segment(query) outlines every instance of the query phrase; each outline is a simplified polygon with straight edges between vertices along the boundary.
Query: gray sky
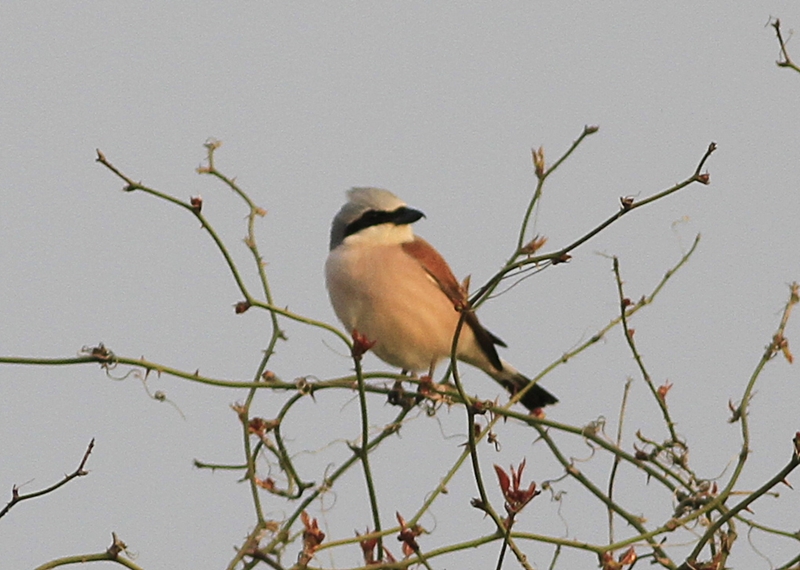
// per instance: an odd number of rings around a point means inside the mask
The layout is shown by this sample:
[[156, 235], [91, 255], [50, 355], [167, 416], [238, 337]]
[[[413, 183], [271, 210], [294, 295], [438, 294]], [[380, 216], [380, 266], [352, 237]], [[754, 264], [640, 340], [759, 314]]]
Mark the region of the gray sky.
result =
[[[739, 450], [739, 426], [726, 424], [728, 399], [738, 400], [778, 321], [790, 282], [799, 278], [800, 75], [774, 66], [779, 52], [768, 17], [781, 16], [787, 32], [800, 21], [794, 2], [751, 2], [736, 9], [718, 2], [445, 4], [441, 3], [205, 3], [6, 2], [0, 9], [0, 197], [0, 355], [67, 356], [101, 341], [120, 354], [232, 379], [250, 379], [268, 338], [268, 318], [255, 311], [236, 317], [231, 306], [241, 298], [209, 238], [189, 214], [144, 195], [122, 193], [120, 181], [93, 161], [96, 147], [132, 178], [184, 199], [202, 193], [205, 211], [255, 285], [250, 257], [243, 245], [245, 208], [225, 187], [195, 173], [209, 136], [223, 141], [216, 163], [270, 213], [257, 227], [277, 305], [333, 323], [322, 276], [330, 221], [351, 185], [386, 186], [428, 216], [416, 228], [448, 258], [456, 274], [482, 284], [511, 252], [523, 211], [535, 184], [529, 150], [542, 144], [552, 160], [590, 123], [601, 127], [549, 181], [535, 227], [555, 247], [568, 243], [616, 211], [619, 196], [645, 197], [690, 175], [711, 140], [720, 146], [707, 165], [711, 180], [632, 214], [576, 252], [573, 261], [536, 276], [480, 309], [483, 322], [510, 345], [503, 356], [531, 375], [598, 330], [618, 311], [609, 255], [619, 255], [629, 297], [647, 294], [701, 231], [701, 248], [652, 306], [634, 319], [637, 339], [655, 382], [674, 382], [668, 401], [701, 476], [719, 477]], [[229, 406], [244, 395], [167, 378], [149, 380], [182, 410], [151, 401], [136, 378], [115, 383], [94, 366], [54, 368], [0, 366], [0, 492], [39, 490], [75, 468], [90, 438], [98, 438], [87, 476], [50, 496], [18, 505], [0, 523], [0, 557], [3, 568], [30, 568], [58, 556], [105, 550], [113, 529], [127, 542], [144, 568], [223, 568], [254, 522], [247, 489], [232, 473], [197, 471], [191, 461], [241, 462], [240, 428]], [[563, 400], [548, 417], [579, 426], [604, 416], [613, 434], [624, 381], [635, 376], [624, 444], [630, 449], [635, 429], [663, 438], [655, 407], [617, 330], [590, 352], [547, 377], [544, 384]], [[374, 459], [386, 525], [396, 510], [411, 514], [444, 473], [463, 443], [464, 417], [458, 409], [412, 420]], [[739, 487], [755, 488], [785, 464], [797, 422], [800, 385], [796, 369], [776, 360], [764, 373], [752, 404], [753, 456]], [[359, 432], [357, 402], [343, 394], [302, 403], [285, 428], [292, 446], [309, 479], [319, 481], [328, 461], [340, 461]], [[286, 321], [287, 336], [269, 367], [283, 378], [344, 376], [352, 366], [333, 336]], [[543, 496], [522, 517], [519, 530], [603, 541], [605, 513], [569, 482], [562, 507]], [[420, 539], [426, 547], [477, 536], [492, 529], [467, 503], [477, 492], [466, 472], [422, 523], [434, 533]], [[359, 470], [314, 509], [330, 538], [344, 538], [370, 524]], [[527, 476], [541, 482], [561, 473], [529, 431], [512, 422], [498, 428], [503, 447], [496, 455], [483, 446], [486, 466], [528, 460]], [[786, 489], [779, 501], [763, 498], [755, 510], [769, 524], [797, 530], [798, 495]], [[670, 516], [670, 502], [633, 476], [631, 507], [656, 521]], [[453, 568], [495, 559], [496, 547], [437, 560], [435, 568]], [[756, 535], [752, 544], [778, 563], [798, 547]], [[493, 399], [498, 388], [477, 371], [464, 371], [469, 391]], [[742, 538], [736, 549], [740, 567], [770, 567]], [[284, 396], [262, 394], [253, 412], [270, 418]], [[553, 549], [532, 544], [528, 556], [537, 567], [548, 564]], [[372, 399], [374, 424], [388, 421], [395, 411]], [[584, 443], [562, 438], [566, 451], [581, 458], [590, 454]], [[265, 495], [266, 510], [277, 519], [287, 512], [284, 504]], [[580, 466], [603, 477], [609, 462], [599, 457]], [[357, 548], [336, 558], [337, 567], [358, 563]], [[561, 560], [590, 567], [592, 556], [569, 553]], [[787, 334], [798, 345], [800, 328], [794, 321]], [[370, 356], [368, 369], [386, 368]]]

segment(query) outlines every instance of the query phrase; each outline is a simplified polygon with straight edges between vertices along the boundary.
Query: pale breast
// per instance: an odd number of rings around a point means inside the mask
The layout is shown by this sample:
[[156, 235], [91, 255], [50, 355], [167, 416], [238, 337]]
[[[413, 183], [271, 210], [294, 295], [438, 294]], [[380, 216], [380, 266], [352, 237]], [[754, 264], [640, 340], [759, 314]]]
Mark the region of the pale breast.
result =
[[[372, 350], [375, 354], [388, 363], [401, 368], [423, 373], [434, 363], [448, 356], [453, 336], [459, 316], [452, 303], [417, 261], [404, 252], [399, 245], [387, 245], [351, 247], [344, 245], [332, 251], [326, 264], [326, 280], [332, 304], [337, 315], [349, 331], [355, 330], [376, 343]], [[464, 341], [470, 342], [471, 333], [466, 329]]]

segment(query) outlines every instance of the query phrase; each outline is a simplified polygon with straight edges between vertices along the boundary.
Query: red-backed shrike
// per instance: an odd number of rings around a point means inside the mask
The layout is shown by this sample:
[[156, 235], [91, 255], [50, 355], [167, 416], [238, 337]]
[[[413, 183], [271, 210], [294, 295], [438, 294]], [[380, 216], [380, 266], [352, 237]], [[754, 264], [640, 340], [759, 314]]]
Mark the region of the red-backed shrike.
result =
[[[452, 343], [460, 316], [457, 306], [466, 304], [466, 294], [444, 259], [428, 242], [414, 235], [411, 225], [423, 217], [423, 213], [410, 208], [389, 191], [375, 188], [353, 188], [347, 192], [348, 200], [333, 219], [330, 238], [330, 251], [326, 264], [326, 283], [334, 310], [349, 332], [356, 331], [370, 341], [375, 341], [372, 351], [385, 362], [409, 372], [432, 375], [437, 362], [450, 358]], [[514, 395], [531, 381], [499, 357], [495, 345], [506, 346], [501, 340], [482, 327], [474, 313], [469, 311], [459, 337], [457, 358], [482, 370]], [[557, 397], [535, 384], [520, 400], [531, 411], [558, 402]]]

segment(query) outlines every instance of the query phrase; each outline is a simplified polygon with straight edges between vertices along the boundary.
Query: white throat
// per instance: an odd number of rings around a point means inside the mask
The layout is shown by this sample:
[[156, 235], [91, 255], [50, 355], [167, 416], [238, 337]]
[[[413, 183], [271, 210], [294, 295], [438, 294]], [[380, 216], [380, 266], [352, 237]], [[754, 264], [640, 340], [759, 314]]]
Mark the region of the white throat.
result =
[[414, 241], [414, 235], [412, 227], [408, 224], [400, 225], [396, 225], [389, 223], [366, 227], [360, 231], [345, 238], [344, 244], [351, 245], [396, 245]]

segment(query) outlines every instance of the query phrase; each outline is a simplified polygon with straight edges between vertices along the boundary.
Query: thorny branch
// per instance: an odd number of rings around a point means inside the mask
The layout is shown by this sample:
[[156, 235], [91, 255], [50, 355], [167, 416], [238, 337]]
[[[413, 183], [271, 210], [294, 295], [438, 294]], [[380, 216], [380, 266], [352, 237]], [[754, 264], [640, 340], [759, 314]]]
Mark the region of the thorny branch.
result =
[[[197, 170], [218, 179], [242, 199], [248, 208], [246, 247], [251, 251], [261, 284], [260, 300], [249, 291], [226, 246], [202, 213], [203, 201], [198, 195], [185, 202], [133, 180], [109, 162], [99, 150], [96, 160], [125, 182], [125, 190], [148, 193], [191, 212], [215, 242], [242, 295], [235, 312], [242, 313], [254, 307], [269, 311], [273, 331], [251, 381], [214, 378], [148, 361], [118, 356], [101, 345], [85, 349], [78, 357], [62, 359], [0, 357], [0, 363], [51, 365], [98, 363], [111, 378], [119, 365], [127, 366], [145, 382], [149, 373], [164, 374], [212, 386], [248, 390], [244, 403], [234, 406], [242, 424], [244, 461], [231, 465], [197, 462], [206, 468], [242, 470], [250, 486], [256, 521], [227, 568], [251, 569], [263, 563], [276, 570], [307, 567], [320, 551], [360, 545], [365, 557], [364, 570], [380, 562], [381, 568], [406, 568], [420, 564], [429, 568], [431, 559], [498, 541], [501, 545], [497, 566], [502, 566], [505, 547], [510, 547], [522, 568], [531, 568], [523, 548], [527, 540], [556, 547], [553, 565], [562, 549], [569, 548], [596, 554], [604, 569], [630, 567], [638, 559], [635, 549], [650, 548], [652, 561], [666, 568], [675, 568], [661, 540], [666, 534], [699, 520], [713, 521], [702, 540], [711, 541], [756, 498], [766, 493], [796, 466], [798, 451], [788, 465], [761, 488], [732, 507], [725, 508], [723, 494], [729, 498], [738, 471], [727, 488], [717, 496], [684, 465], [662, 460], [668, 446], [640, 438], [650, 451], [629, 452], [621, 448], [621, 428], [615, 442], [605, 435], [598, 422], [579, 427], [517, 412], [510, 407], [525, 394], [521, 391], [506, 405], [498, 406], [466, 396], [453, 358], [452, 366], [455, 391], [439, 385], [434, 389], [423, 388], [423, 381], [389, 373], [365, 373], [360, 369], [360, 352], [368, 350], [370, 339], [349, 338], [336, 328], [290, 311], [275, 304], [255, 237], [255, 220], [265, 214], [234, 181], [217, 170], [213, 156], [220, 143], [207, 143], [207, 165]], [[620, 516], [636, 533], [615, 543], [612, 533], [608, 544], [596, 544], [512, 529], [515, 514], [541, 489], [552, 489], [557, 481], [521, 486], [522, 466], [510, 476], [495, 467], [508, 516], [501, 517], [491, 503], [481, 471], [478, 443], [493, 437], [492, 427], [510, 417], [535, 429], [568, 474], [607, 508], [610, 516]], [[429, 401], [432, 413], [445, 402], [465, 403], [468, 435], [465, 448], [408, 523], [398, 514], [399, 527], [383, 528], [377, 505], [380, 493], [369, 467], [368, 454], [398, 430], [416, 401]], [[303, 397], [325, 390], [354, 390], [358, 392], [361, 416], [359, 442], [350, 446], [351, 454], [318, 483], [305, 482], [297, 472], [281, 428], [285, 417]], [[541, 148], [532, 153], [538, 183], [524, 215], [515, 249], [505, 266], [473, 295], [471, 310], [486, 300], [502, 280], [536, 269], [569, 261], [570, 253], [632, 210], [668, 196], [695, 182], [709, 184], [709, 177], [702, 169], [717, 145], [711, 143], [691, 176], [671, 187], [638, 201], [623, 196], [619, 211], [570, 244], [548, 254], [536, 255], [546, 240], [537, 236], [525, 243], [528, 224], [542, 194], [544, 181], [598, 128], [587, 126], [566, 152], [548, 168]], [[578, 438], [614, 456], [614, 465], [629, 465], [673, 495], [686, 498], [686, 505], [695, 504], [654, 528], [612, 494], [614, 474], [606, 492], [562, 453], [554, 434]], [[278, 341], [284, 339], [279, 319], [289, 319], [325, 330], [340, 338], [353, 352], [356, 374], [334, 379], [284, 381], [266, 367]], [[490, 534], [443, 546], [424, 548], [419, 522], [469, 459], [479, 496], [472, 504], [490, 517], [496, 529]], [[374, 530], [347, 538], [328, 539], [306, 510], [334, 487], [338, 479], [359, 463], [364, 469]], [[649, 303], [695, 250], [700, 236], [676, 266], [669, 270], [650, 296], [626, 304], [618, 274], [621, 313], [583, 344], [567, 352], [536, 376], [534, 382], [596, 344], [613, 327], [621, 324], [627, 336], [633, 336], [626, 320]], [[368, 440], [368, 394], [381, 394], [392, 403], [409, 402], [379, 434]], [[290, 393], [277, 417], [269, 421], [251, 414], [251, 405], [258, 390]], [[267, 521], [261, 505], [264, 495], [297, 501], [282, 521]], [[273, 458], [286, 477], [288, 487], [281, 489], [271, 480], [257, 477], [259, 453]], [[397, 399], [396, 388], [364, 382], [373, 377], [419, 384], [416, 400]], [[789, 313], [788, 306], [781, 325], [765, 355], [764, 362], [781, 353], [788, 359], [792, 359], [783, 332]], [[403, 544], [404, 559], [396, 560], [381, 540], [395, 534]], [[297, 564], [288, 566], [281, 562], [293, 540], [304, 542]], [[746, 424], [746, 407], [759, 367], [751, 380], [739, 409], [739, 418]], [[674, 443], [678, 441], [667, 410], [663, 413]], [[776, 20], [775, 25], [785, 60], [790, 61]], [[120, 564], [135, 568], [128, 560], [105, 557], [85, 560], [116, 559]], [[653, 388], [658, 399], [665, 400], [666, 392]], [[82, 471], [91, 449], [91, 444], [77, 472]], [[475, 419], [487, 416], [483, 428]], [[640, 361], [634, 344], [630, 344], [635, 357]], [[691, 502], [705, 492], [703, 501]], [[643, 375], [650, 377], [640, 362]]]
[[[706, 185], [710, 184], [710, 175], [702, 171], [710, 156], [718, 147], [713, 141], [707, 148], [693, 173], [683, 181], [637, 202], [631, 197], [621, 197], [619, 210], [597, 226], [565, 247], [547, 254], [533, 255], [538, 246], [533, 248], [533, 244], [544, 244], [543, 239], [537, 236], [527, 245], [516, 249], [507, 263], [479, 289], [470, 298], [470, 306], [476, 308], [486, 300], [504, 279], [514, 277], [531, 268], [540, 268], [543, 264], [554, 265], [567, 262], [571, 259], [571, 252], [590, 240], [625, 215], [639, 208], [668, 196], [696, 182]], [[579, 138], [566, 153], [570, 154], [586, 135], [586, 129], [583, 136]], [[529, 211], [538, 199], [539, 195], [536, 191], [529, 206]], [[563, 157], [554, 166], [561, 164]], [[596, 131], [596, 126], [588, 128]]]

